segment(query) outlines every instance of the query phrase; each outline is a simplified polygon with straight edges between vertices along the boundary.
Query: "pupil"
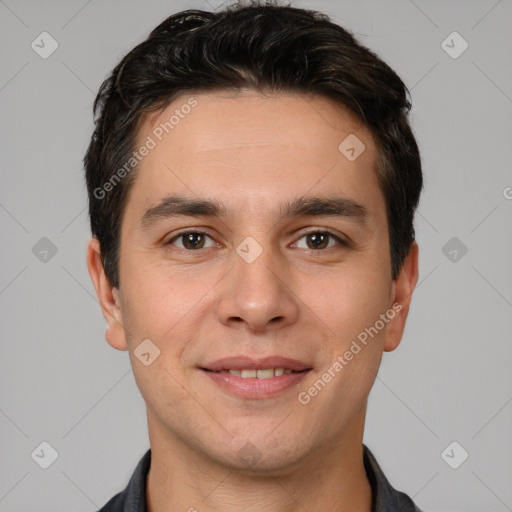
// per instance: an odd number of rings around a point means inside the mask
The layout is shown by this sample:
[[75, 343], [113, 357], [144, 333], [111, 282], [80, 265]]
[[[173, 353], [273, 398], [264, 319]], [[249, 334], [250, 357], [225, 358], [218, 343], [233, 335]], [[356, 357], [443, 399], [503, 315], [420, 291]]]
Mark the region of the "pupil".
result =
[[310, 235], [314, 248], [317, 248], [325, 242], [325, 235], [321, 233], [315, 233]]
[[193, 247], [197, 247], [197, 245], [200, 245], [200, 241], [194, 240], [198, 237], [200, 238], [202, 235], [198, 233], [190, 233], [186, 235], [186, 245], [189, 244]]

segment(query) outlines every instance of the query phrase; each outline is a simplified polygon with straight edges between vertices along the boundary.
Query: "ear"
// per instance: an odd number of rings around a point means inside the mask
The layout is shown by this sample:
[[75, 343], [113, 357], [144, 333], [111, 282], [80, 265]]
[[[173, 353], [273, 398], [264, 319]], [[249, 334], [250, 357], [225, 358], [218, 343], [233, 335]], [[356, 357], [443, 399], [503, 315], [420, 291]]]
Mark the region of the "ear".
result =
[[390, 308], [396, 312], [395, 316], [390, 320], [387, 327], [384, 347], [384, 351], [389, 352], [395, 350], [398, 346], [402, 338], [413, 292], [418, 279], [418, 257], [419, 249], [415, 240], [411, 245], [408, 254], [404, 260], [400, 273], [393, 283], [392, 288]]
[[119, 350], [128, 350], [120, 303], [119, 291], [114, 287], [111, 284], [105, 273], [101, 259], [101, 252], [99, 242], [97, 238], [93, 238], [88, 242], [87, 253], [87, 262], [89, 273], [93, 282], [102, 310], [104, 316], [107, 322], [107, 327], [105, 335], [106, 339], [111, 346]]

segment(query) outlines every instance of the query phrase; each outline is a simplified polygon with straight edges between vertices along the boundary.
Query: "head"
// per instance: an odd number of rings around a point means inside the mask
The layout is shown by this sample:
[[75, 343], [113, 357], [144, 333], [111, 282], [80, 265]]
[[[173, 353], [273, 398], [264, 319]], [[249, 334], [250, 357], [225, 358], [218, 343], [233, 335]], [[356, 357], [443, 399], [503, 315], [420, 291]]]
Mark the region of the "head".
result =
[[[410, 108], [405, 85], [393, 70], [349, 33], [320, 13], [289, 7], [236, 7], [216, 13], [187, 11], [170, 17], [153, 30], [148, 39], [129, 52], [103, 83], [95, 101], [96, 127], [84, 159], [93, 239], [88, 248], [88, 265], [108, 324], [106, 338], [113, 347], [130, 352], [135, 378], [147, 405], [150, 435], [180, 439], [185, 445], [227, 465], [245, 464], [236, 454], [250, 441], [262, 453], [261, 464], [277, 469], [330, 447], [334, 441], [362, 435], [365, 406], [383, 351], [395, 350], [401, 339], [417, 274], [417, 251], [412, 223], [423, 183], [419, 152], [406, 116]], [[293, 357], [308, 368], [291, 388], [267, 398], [240, 398], [218, 386], [207, 373], [215, 361], [232, 355]], [[161, 354], [147, 366], [137, 357], [136, 348], [149, 338], [152, 354]]]

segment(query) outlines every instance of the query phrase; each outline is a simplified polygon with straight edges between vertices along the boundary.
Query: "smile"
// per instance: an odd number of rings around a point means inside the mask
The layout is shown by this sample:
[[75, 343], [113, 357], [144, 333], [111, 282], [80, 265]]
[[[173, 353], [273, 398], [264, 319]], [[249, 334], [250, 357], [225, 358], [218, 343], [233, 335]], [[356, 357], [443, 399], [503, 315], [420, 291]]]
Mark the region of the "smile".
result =
[[220, 370], [215, 373], [226, 373], [243, 378], [251, 378], [266, 379], [292, 373], [292, 369], [276, 368], [270, 368], [266, 369], [238, 369]]
[[296, 371], [289, 369], [278, 368], [258, 369], [236, 369], [212, 371], [207, 369], [201, 368], [200, 370], [206, 375], [215, 386], [227, 392], [231, 395], [246, 399], [263, 399], [273, 397], [299, 384], [312, 369], [307, 369]]

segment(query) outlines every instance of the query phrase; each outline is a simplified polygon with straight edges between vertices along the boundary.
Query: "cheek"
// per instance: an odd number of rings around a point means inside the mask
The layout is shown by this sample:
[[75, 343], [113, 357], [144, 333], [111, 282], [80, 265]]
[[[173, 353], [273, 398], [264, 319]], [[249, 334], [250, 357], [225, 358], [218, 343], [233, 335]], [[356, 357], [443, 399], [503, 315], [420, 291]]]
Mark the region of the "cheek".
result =
[[[184, 292], [173, 279], [168, 278], [156, 269], [146, 268], [139, 271], [125, 272], [127, 277], [123, 282], [127, 285], [122, 288], [123, 304], [123, 319], [129, 328], [129, 334], [133, 349], [143, 339], [148, 338], [155, 342], [157, 346], [161, 348], [166, 334], [171, 337], [173, 328], [186, 313], [187, 300]], [[127, 265], [126, 270], [130, 270]]]
[[380, 267], [367, 260], [364, 264], [348, 268], [340, 268], [339, 272], [331, 274], [322, 279], [324, 292], [319, 293], [319, 279], [305, 284], [308, 290], [308, 305], [313, 303], [319, 316], [334, 333], [343, 337], [356, 335], [358, 331], [374, 323], [386, 309], [388, 305], [390, 286], [390, 281], [382, 277], [384, 273]]
[[129, 342], [130, 352], [134, 351], [142, 340], [149, 339], [154, 342], [160, 351], [159, 361], [165, 364], [165, 368], [176, 369], [183, 361], [184, 353], [198, 336], [202, 319], [210, 314], [215, 307], [215, 296], [211, 290], [222, 274], [214, 272], [202, 272], [191, 269], [171, 269], [160, 264], [148, 264], [143, 267], [142, 262], [124, 283], [129, 283], [123, 291], [124, 297], [123, 318], [129, 324]]

